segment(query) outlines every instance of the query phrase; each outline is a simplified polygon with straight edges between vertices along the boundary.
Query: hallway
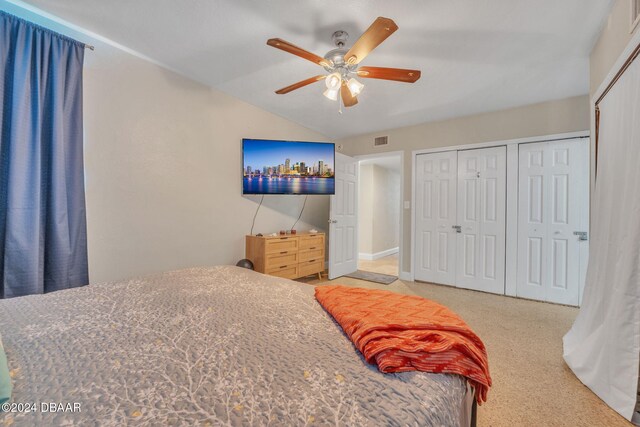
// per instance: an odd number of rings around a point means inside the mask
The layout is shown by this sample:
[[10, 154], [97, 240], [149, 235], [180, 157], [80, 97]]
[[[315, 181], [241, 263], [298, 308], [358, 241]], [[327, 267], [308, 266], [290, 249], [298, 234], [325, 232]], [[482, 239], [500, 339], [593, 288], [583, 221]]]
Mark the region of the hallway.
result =
[[398, 266], [399, 262], [398, 253], [374, 260], [369, 260], [359, 259], [358, 264], [358, 269], [364, 271], [372, 272], [389, 275], [398, 276]]

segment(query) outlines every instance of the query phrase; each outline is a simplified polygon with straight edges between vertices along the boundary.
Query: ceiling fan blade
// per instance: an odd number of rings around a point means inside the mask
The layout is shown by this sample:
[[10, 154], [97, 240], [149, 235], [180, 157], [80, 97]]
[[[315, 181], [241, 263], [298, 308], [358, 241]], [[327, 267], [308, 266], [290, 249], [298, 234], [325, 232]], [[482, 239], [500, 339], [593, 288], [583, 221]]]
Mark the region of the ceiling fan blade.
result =
[[392, 19], [382, 17], [378, 17], [372, 24], [355, 43], [344, 56], [345, 61], [351, 64], [357, 64], [363, 60], [367, 55], [398, 29], [398, 27]]
[[397, 81], [408, 83], [413, 83], [421, 77], [421, 70], [400, 69], [396, 68], [372, 67], [363, 66], [357, 69], [357, 74], [359, 77]]
[[357, 97], [352, 95], [349, 89], [345, 83], [343, 81], [341, 88], [341, 95], [343, 103], [345, 107], [350, 107], [355, 105], [359, 102], [358, 101]]
[[279, 38], [275, 38], [267, 40], [267, 45], [277, 48], [289, 53], [293, 54], [302, 58], [310, 61], [322, 66], [330, 65], [328, 60], [305, 50]]
[[326, 78], [326, 75], [318, 75], [296, 83], [278, 90], [274, 93], [279, 94], [286, 94], [292, 91], [303, 87]]

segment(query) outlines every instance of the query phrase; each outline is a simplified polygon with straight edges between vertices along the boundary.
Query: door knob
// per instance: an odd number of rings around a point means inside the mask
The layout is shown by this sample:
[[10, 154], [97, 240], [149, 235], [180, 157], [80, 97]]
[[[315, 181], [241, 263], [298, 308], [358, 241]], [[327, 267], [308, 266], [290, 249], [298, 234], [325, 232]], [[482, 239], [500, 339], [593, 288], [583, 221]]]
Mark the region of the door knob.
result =
[[453, 225], [452, 227], [455, 231], [457, 233], [461, 233], [461, 228], [463, 228], [459, 225]]
[[339, 222], [336, 220], [330, 219], [329, 218], [328, 223], [335, 223]]

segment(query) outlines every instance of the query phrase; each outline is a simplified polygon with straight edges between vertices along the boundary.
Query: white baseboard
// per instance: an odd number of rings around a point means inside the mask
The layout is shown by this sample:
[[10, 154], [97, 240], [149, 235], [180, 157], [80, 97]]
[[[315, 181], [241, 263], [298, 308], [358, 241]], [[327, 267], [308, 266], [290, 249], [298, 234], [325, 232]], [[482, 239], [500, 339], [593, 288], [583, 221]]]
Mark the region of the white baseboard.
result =
[[395, 254], [399, 252], [399, 248], [395, 247], [387, 250], [371, 254], [372, 253], [359, 253], [359, 258], [365, 260], [375, 260], [391, 255]]

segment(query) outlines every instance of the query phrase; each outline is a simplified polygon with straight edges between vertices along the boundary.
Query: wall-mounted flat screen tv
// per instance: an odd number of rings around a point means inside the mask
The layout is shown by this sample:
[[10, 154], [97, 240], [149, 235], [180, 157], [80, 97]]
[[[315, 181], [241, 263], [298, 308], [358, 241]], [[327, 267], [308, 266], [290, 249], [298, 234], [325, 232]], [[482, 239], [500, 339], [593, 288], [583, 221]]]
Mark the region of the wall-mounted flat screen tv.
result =
[[335, 191], [335, 147], [333, 143], [309, 142], [254, 139], [243, 139], [243, 194], [248, 195], [278, 194], [315, 195], [333, 195]]

